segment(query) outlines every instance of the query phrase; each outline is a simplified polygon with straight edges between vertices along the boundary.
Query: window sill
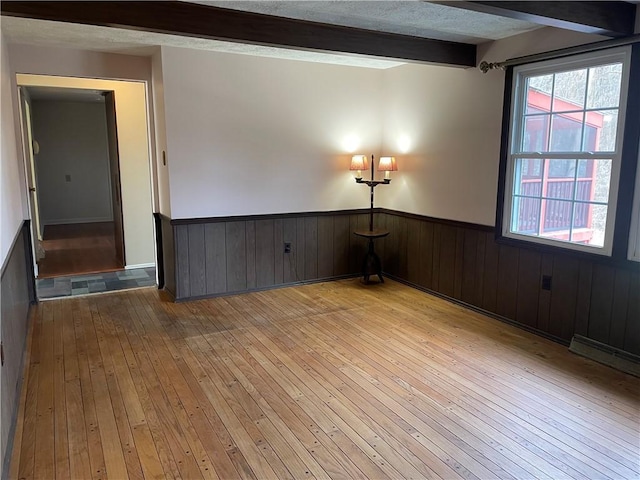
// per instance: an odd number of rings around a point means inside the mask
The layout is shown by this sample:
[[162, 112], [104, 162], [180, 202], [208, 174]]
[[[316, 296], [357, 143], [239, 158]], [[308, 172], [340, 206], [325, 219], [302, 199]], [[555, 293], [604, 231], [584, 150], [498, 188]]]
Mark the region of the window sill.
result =
[[640, 271], [640, 264], [638, 261], [615, 257], [600, 253], [587, 252], [559, 246], [542, 244], [537, 242], [528, 241], [524, 239], [509, 237], [496, 232], [495, 240], [497, 244], [530, 250], [543, 254], [556, 255], [575, 258], [577, 260], [587, 261], [591, 262], [638, 272]]

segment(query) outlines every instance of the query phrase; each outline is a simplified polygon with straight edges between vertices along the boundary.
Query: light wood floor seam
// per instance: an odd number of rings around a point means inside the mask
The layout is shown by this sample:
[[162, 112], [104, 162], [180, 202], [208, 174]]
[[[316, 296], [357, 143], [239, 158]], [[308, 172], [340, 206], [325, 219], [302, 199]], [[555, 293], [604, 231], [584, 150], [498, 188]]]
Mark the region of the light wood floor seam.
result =
[[357, 279], [345, 280], [176, 304], [154, 288], [43, 302], [33, 312], [19, 416], [9, 478], [34, 479], [384, 479], [635, 479], [640, 478], [640, 388], [638, 379], [574, 355], [563, 346], [392, 281], [366, 287]]

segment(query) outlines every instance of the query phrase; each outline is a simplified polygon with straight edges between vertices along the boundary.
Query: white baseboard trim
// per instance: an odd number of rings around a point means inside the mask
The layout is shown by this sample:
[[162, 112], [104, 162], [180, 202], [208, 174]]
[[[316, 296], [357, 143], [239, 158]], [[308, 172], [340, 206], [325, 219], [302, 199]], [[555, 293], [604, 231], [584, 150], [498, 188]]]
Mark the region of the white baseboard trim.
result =
[[108, 217], [97, 217], [77, 218], [61, 219], [43, 220], [42, 223], [44, 226], [49, 225], [80, 224], [85, 223], [91, 223], [112, 222], [114, 217], [106, 216]]
[[133, 269], [148, 268], [157, 266], [156, 265], [156, 264], [152, 262], [152, 263], [137, 264], [131, 265], [127, 265], [124, 267], [126, 270]]

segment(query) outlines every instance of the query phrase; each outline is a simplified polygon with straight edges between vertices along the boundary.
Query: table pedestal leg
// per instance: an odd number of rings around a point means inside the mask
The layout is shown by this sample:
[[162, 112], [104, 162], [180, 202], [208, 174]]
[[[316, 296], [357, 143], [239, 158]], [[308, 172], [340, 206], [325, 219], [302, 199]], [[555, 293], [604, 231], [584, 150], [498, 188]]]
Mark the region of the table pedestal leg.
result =
[[369, 283], [369, 279], [371, 275], [377, 275], [381, 283], [384, 283], [384, 280], [382, 276], [381, 266], [381, 262], [378, 256], [374, 250], [374, 240], [371, 238], [369, 238], [368, 246], [368, 250], [363, 262], [363, 273], [365, 285]]

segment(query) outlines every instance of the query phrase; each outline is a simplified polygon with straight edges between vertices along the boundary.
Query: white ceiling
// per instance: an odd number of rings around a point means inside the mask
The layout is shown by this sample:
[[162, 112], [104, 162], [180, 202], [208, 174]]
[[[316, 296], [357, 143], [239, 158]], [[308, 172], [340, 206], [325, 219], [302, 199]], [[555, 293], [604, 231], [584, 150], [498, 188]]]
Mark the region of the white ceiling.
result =
[[[290, 18], [406, 35], [475, 44], [507, 37], [538, 28], [535, 24], [417, 0], [393, 1], [377, 1], [359, 0], [327, 1], [305, 0], [274, 1], [270, 0], [254, 1], [219, 0], [192, 2], [227, 8]], [[2, 16], [2, 33], [9, 42], [69, 48], [79, 48], [107, 52], [140, 55], [149, 55], [156, 46], [170, 46], [316, 62], [382, 69], [404, 64], [396, 60], [336, 53], [318, 52], [253, 45], [131, 30]]]
[[251, 1], [233, 0], [219, 0], [197, 1], [190, 2], [207, 5], [282, 17], [405, 35], [466, 43], [477, 44], [492, 40], [497, 40], [538, 28], [536, 24], [418, 0], [391, 1], [387, 0], [321, 0], [288, 0], [284, 1], [266, 0]]

